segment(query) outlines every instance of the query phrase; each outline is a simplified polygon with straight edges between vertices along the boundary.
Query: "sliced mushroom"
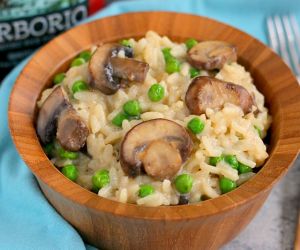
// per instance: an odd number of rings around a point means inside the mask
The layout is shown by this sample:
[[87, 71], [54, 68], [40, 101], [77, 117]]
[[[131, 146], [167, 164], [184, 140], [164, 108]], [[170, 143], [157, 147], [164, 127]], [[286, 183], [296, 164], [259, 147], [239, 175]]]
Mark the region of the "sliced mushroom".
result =
[[118, 79], [114, 79], [112, 75], [112, 69], [110, 63], [109, 65], [109, 60], [112, 54], [113, 49], [117, 47], [117, 45], [115, 44], [105, 44], [99, 47], [98, 47], [96, 51], [92, 56], [89, 63], [89, 69], [92, 77], [92, 81], [90, 83], [91, 87], [98, 89], [105, 94], [114, 94], [120, 87], [120, 83], [119, 85]]
[[255, 101], [249, 92], [242, 86], [227, 82], [211, 77], [204, 76], [200, 76], [193, 79], [186, 93], [185, 100], [186, 104], [188, 108], [192, 114], [199, 115], [206, 112], [206, 109], [209, 108], [214, 110], [218, 110], [222, 108], [225, 103], [231, 103], [241, 107], [244, 113], [248, 113], [252, 111], [252, 106], [255, 105]]
[[37, 132], [42, 142], [42, 143], [46, 144], [51, 142], [54, 138], [57, 126], [57, 120], [62, 111], [69, 107], [70, 105], [66, 94], [60, 86], [56, 88], [53, 91], [47, 98], [43, 104], [39, 112], [37, 119]]
[[190, 49], [188, 53], [188, 60], [190, 64], [194, 67], [198, 69], [203, 69], [207, 70], [220, 69], [224, 66], [225, 63], [229, 63], [237, 61], [237, 54], [235, 46], [223, 41], [205, 41], [199, 43]]
[[89, 68], [92, 78], [90, 85], [95, 88], [98, 89], [105, 94], [109, 95], [113, 94], [121, 87], [120, 83], [122, 79], [125, 80], [143, 82], [149, 67], [148, 63], [141, 62], [133, 59], [123, 58], [117, 58], [118, 52], [123, 50], [126, 57], [133, 57], [133, 52], [131, 48], [112, 43], [113, 44], [105, 44], [98, 47], [96, 51], [93, 55], [89, 63]]
[[172, 178], [179, 170], [182, 165], [190, 154], [192, 149], [192, 141], [189, 135], [183, 127], [172, 121], [164, 119], [154, 119], [139, 124], [132, 128], [125, 136], [121, 144], [120, 157], [120, 162], [123, 169], [126, 174], [132, 177], [142, 174], [144, 171], [150, 176], [159, 180]]
[[85, 123], [76, 113], [76, 112], [71, 105], [66, 94], [61, 86], [55, 88], [45, 101], [42, 106], [39, 112], [37, 119], [37, 132], [43, 144], [46, 144], [52, 142], [57, 132], [57, 138], [63, 148], [67, 150], [73, 151], [77, 151], [84, 146], [89, 131]]
[[182, 159], [179, 150], [175, 147], [172, 146], [169, 142], [162, 140], [155, 140], [148, 145], [145, 150], [143, 154], [140, 158], [146, 172], [150, 176], [154, 177], [158, 179], [169, 179], [178, 172], [180, 168], [182, 163]]
[[79, 151], [85, 144], [87, 137], [89, 133], [89, 130], [86, 124], [73, 108], [69, 108], [65, 110], [64, 110], [59, 117], [58, 121], [57, 130], [57, 139], [64, 149], [71, 151]]
[[126, 58], [112, 57], [110, 60], [112, 67], [113, 71], [113, 75], [119, 78], [126, 80], [139, 82], [143, 82], [149, 69], [149, 65], [147, 63], [140, 61], [132, 59]]

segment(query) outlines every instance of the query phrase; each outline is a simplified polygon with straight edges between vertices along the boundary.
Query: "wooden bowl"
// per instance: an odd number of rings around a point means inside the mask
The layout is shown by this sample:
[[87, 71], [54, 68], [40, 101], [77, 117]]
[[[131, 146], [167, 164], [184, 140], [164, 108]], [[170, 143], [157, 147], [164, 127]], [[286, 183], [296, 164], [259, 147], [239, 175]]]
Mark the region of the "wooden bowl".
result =
[[[76, 27], [53, 40], [36, 53], [21, 73], [16, 82], [10, 98], [9, 113], [9, 123], [11, 134], [19, 152], [37, 179], [42, 190], [49, 201], [64, 218], [73, 225], [87, 242], [103, 249], [216, 249], [235, 237], [250, 221], [264, 202], [273, 186], [287, 171], [297, 156], [300, 146], [300, 89], [293, 74], [280, 58], [262, 43], [250, 36], [232, 27], [207, 18], [191, 15], [163, 12], [143, 12], [109, 17]], [[269, 150], [270, 156], [263, 167], [255, 177], [228, 194], [196, 204], [177, 206], [164, 206], [152, 208], [128, 204], [124, 204], [100, 197], [65, 178], [51, 163], [43, 151], [35, 131], [36, 102], [44, 89], [50, 86], [53, 75], [59, 70], [66, 70], [71, 57], [99, 42], [117, 41], [124, 38], [144, 36], [148, 30], [153, 30], [176, 41], [183, 41], [191, 37], [201, 40], [223, 40], [237, 45], [239, 60], [251, 73], [259, 90], [263, 93], [273, 119]]]

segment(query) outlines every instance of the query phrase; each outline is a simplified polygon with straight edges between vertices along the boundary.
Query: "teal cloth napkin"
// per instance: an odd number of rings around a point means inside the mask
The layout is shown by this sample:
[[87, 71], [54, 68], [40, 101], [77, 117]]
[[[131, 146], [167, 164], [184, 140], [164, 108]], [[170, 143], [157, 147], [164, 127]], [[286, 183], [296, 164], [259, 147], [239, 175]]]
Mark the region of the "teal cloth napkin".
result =
[[[26, 60], [19, 65], [5, 78], [0, 89], [0, 197], [0, 249], [70, 249], [74, 250], [79, 249], [92, 248], [84, 243], [79, 235], [52, 207], [43, 196], [34, 177], [24, 163], [18, 154], [13, 144], [9, 134], [7, 119], [7, 111], [9, 95], [16, 78], [28, 60]], [[87, 21], [108, 16], [129, 12], [137, 11], [158, 10], [177, 11], [207, 16], [230, 24], [249, 33], [266, 44], [267, 40], [265, 28], [265, 19], [267, 15], [274, 13], [279, 13], [293, 11], [299, 19], [300, 7], [297, 0], [286, 0], [282, 1], [266, 0], [229, 0], [225, 1], [219, 0], [156, 0], [152, 1], [148, 0], [133, 0], [117, 2], [112, 4], [89, 19]]]

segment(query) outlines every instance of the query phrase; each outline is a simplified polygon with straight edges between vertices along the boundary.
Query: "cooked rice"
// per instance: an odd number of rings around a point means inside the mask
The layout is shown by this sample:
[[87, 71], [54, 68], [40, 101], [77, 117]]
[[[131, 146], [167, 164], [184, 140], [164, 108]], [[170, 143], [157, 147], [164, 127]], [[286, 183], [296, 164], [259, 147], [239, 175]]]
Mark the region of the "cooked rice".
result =
[[[151, 66], [144, 84], [133, 84], [128, 88], [118, 90], [114, 95], [108, 96], [103, 94], [99, 91], [87, 91], [77, 92], [71, 100], [74, 107], [87, 124], [91, 132], [87, 140], [87, 148], [90, 158], [80, 152], [80, 158], [72, 162], [78, 167], [80, 173], [77, 183], [87, 188], [91, 188], [91, 178], [94, 172], [100, 169], [108, 169], [110, 174], [110, 184], [99, 190], [98, 195], [114, 200], [148, 206], [155, 206], [177, 204], [179, 198], [174, 186], [170, 180], [157, 181], [146, 175], [130, 178], [125, 175], [118, 160], [118, 150], [123, 137], [132, 127], [143, 121], [159, 118], [164, 118], [172, 120], [185, 127], [190, 119], [197, 116], [190, 114], [184, 102], [185, 94], [191, 80], [189, 73], [190, 66], [186, 61], [187, 50], [185, 45], [172, 42], [169, 38], [160, 36], [152, 31], [148, 31], [144, 38], [137, 41], [129, 39], [134, 51], [135, 58], [146, 62]], [[207, 109], [205, 114], [198, 116], [205, 124], [205, 128], [203, 132], [196, 136], [194, 143], [197, 149], [188, 159], [182, 167], [179, 174], [185, 172], [191, 174], [194, 182], [190, 195], [190, 202], [199, 202], [202, 195], [212, 198], [219, 196], [220, 192], [218, 181], [218, 176], [224, 176], [234, 181], [239, 180], [238, 171], [234, 169], [224, 162], [218, 163], [216, 167], [208, 165], [209, 157], [225, 154], [234, 154], [240, 162], [254, 168], [262, 165], [268, 156], [265, 146], [254, 127], [261, 129], [263, 137], [265, 137], [271, 121], [268, 111], [264, 104], [264, 97], [256, 88], [249, 72], [242, 66], [236, 63], [232, 63], [224, 66], [216, 76], [216, 78], [242, 85], [250, 92], [254, 94], [259, 113], [256, 117], [253, 112], [244, 116], [241, 108], [232, 104], [226, 104], [222, 110], [218, 111]], [[122, 110], [122, 106], [127, 100], [136, 99], [140, 102], [142, 110], [141, 120], [123, 121], [122, 128], [118, 128], [111, 123], [114, 116]], [[81, 66], [71, 68], [67, 71], [66, 76], [62, 84], [71, 96], [71, 88], [74, 81], [79, 80], [89, 81], [90, 77], [87, 62]], [[181, 72], [168, 75], [164, 70], [165, 62], [161, 49], [165, 47], [170, 47], [172, 55], [182, 61]], [[160, 83], [165, 89], [165, 96], [163, 100], [157, 103], [151, 102], [146, 93], [153, 83]], [[155, 188], [154, 194], [142, 198], [138, 197], [139, 184], [151, 183]], [[53, 158], [52, 162], [59, 167], [71, 162], [70, 161]], [[50, 93], [52, 89], [47, 89], [43, 93], [42, 98], [38, 103], [39, 107]], [[202, 75], [207, 75], [206, 71], [202, 71]], [[241, 182], [245, 181], [245, 176]]]

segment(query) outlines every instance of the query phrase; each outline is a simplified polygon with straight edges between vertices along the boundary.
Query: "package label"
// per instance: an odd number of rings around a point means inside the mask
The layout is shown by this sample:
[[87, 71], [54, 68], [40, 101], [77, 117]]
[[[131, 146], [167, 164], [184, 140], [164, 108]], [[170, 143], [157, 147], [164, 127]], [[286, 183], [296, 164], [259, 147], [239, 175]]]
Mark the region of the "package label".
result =
[[2, 0], [0, 3], [0, 71], [2, 75], [18, 64], [21, 60], [30, 54], [36, 49], [60, 33], [70, 28], [88, 16], [89, 4], [87, 0], [6, 0]]

